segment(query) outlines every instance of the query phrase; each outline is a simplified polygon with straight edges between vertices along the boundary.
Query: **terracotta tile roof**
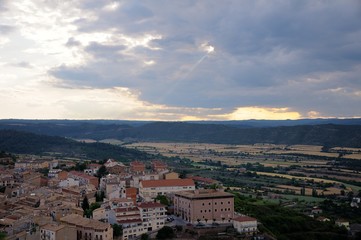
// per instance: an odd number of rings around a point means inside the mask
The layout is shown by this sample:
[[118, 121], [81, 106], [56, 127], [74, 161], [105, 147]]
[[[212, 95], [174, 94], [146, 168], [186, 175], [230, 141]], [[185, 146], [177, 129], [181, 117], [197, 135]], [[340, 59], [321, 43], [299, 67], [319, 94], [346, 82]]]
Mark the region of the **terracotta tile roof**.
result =
[[40, 228], [42, 229], [51, 231], [56, 232], [66, 227], [65, 225], [57, 225], [51, 224], [47, 224], [44, 226]]
[[136, 207], [132, 207], [128, 208], [117, 208], [113, 210], [116, 212], [125, 212], [136, 211], [140, 210]]
[[140, 219], [128, 219], [124, 220], [120, 220], [116, 221], [120, 224], [133, 223], [142, 223], [142, 220]]
[[192, 180], [202, 182], [210, 184], [216, 183], [219, 181], [209, 178], [208, 178], [197, 176], [192, 176], [191, 179], [194, 179]]
[[156, 208], [165, 207], [165, 205], [155, 202], [143, 202], [137, 205], [139, 206], [137, 207], [142, 208]]
[[161, 180], [145, 180], [141, 181], [141, 186], [142, 184], [143, 188], [157, 187], [162, 187], [181, 186], [195, 186], [194, 181], [191, 179], [165, 179]]
[[145, 164], [141, 162], [137, 161], [134, 161], [129, 164], [132, 166], [145, 166]]
[[97, 230], [106, 230], [106, 229], [111, 227], [110, 224], [101, 222], [93, 219], [83, 218], [83, 217], [76, 214], [70, 214], [70, 215], [63, 217], [59, 220], [62, 222], [72, 225], [80, 226], [86, 228], [91, 228]]
[[235, 218], [234, 217], [234, 221], [241, 222], [256, 221], [258, 220], [255, 218], [254, 218], [247, 216], [240, 216]]

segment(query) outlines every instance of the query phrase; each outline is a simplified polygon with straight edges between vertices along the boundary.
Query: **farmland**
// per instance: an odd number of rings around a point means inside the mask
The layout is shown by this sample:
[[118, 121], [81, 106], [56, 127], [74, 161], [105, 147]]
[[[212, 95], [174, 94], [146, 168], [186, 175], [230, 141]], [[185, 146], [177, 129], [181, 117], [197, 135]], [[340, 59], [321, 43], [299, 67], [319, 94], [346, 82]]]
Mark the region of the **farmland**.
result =
[[[353, 192], [356, 193], [360, 190], [361, 176], [358, 169], [353, 167], [355, 163], [358, 167], [361, 163], [361, 149], [355, 148], [334, 148], [325, 150], [322, 146], [306, 145], [283, 145], [265, 144], [243, 145], [208, 144], [192, 143], [139, 142], [125, 145], [125, 147], [141, 150], [151, 154], [183, 159], [189, 159], [192, 163], [192, 167], [185, 168], [190, 173], [219, 179], [223, 179], [226, 185], [232, 187], [255, 187], [263, 191], [268, 191], [276, 193], [292, 193], [296, 195], [300, 195], [301, 188], [305, 189], [303, 195], [307, 196], [318, 195], [339, 195], [343, 193]], [[177, 169], [183, 169], [183, 166], [177, 166]], [[198, 171], [195, 169], [202, 169], [202, 171]], [[227, 178], [222, 177], [227, 174]]]

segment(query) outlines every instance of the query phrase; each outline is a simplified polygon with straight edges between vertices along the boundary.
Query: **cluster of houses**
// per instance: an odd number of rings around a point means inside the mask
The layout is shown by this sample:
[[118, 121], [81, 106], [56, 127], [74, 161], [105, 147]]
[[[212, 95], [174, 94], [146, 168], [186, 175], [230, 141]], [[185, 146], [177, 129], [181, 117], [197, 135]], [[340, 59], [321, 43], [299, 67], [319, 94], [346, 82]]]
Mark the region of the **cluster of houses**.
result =
[[[156, 232], [167, 224], [167, 217], [169, 213], [167, 207], [156, 200], [159, 195], [166, 196], [173, 204], [173, 214], [190, 224], [218, 224], [233, 225], [239, 232], [251, 234], [257, 231], [257, 219], [234, 214], [234, 196], [220, 189], [196, 189], [196, 185], [201, 186], [215, 183], [212, 179], [196, 177], [181, 179], [176, 172], [172, 172], [165, 163], [155, 160], [148, 167], [144, 162], [134, 161], [127, 165], [111, 159], [103, 164], [108, 173], [99, 179], [96, 175], [102, 165], [94, 163], [88, 164], [84, 171], [67, 171], [59, 168], [60, 162], [52, 159], [28, 159], [15, 163], [14, 169], [0, 168], [0, 230], [7, 233], [7, 239], [71, 239], [104, 240], [113, 239], [113, 224], [121, 225], [123, 229], [122, 239], [126, 240], [139, 238], [144, 233], [150, 234]], [[85, 196], [91, 204], [96, 201], [96, 196], [100, 192], [104, 197], [101, 206], [92, 212], [92, 218], [85, 218], [82, 205]], [[47, 177], [36, 171], [45, 168], [49, 169]], [[74, 166], [73, 162], [61, 162], [64, 167]]]

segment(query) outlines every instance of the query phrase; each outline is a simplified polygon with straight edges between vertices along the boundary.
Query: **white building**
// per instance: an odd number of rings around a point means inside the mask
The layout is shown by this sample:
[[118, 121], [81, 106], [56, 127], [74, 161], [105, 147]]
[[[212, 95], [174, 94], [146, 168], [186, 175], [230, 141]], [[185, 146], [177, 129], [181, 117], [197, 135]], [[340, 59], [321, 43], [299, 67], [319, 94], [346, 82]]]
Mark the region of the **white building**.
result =
[[60, 185], [58, 186], [62, 188], [67, 187], [78, 186], [80, 185], [80, 181], [78, 180], [72, 179], [74, 178], [67, 178], [66, 180], [60, 181], [58, 185]]
[[171, 195], [175, 193], [180, 191], [195, 190], [195, 185], [193, 180], [191, 179], [164, 179], [160, 180], [144, 180], [140, 182], [139, 192], [139, 196], [147, 201], [150, 201], [155, 198], [159, 195]]
[[257, 232], [257, 219], [247, 216], [239, 216], [235, 218], [234, 217], [233, 224], [234, 228], [240, 233], [244, 233], [248, 235], [250, 235]]
[[163, 227], [165, 223], [166, 217], [166, 210], [165, 206], [159, 203], [155, 202], [144, 202], [137, 205], [140, 211], [141, 218], [143, 222], [143, 226], [146, 231], [154, 231], [159, 229]]

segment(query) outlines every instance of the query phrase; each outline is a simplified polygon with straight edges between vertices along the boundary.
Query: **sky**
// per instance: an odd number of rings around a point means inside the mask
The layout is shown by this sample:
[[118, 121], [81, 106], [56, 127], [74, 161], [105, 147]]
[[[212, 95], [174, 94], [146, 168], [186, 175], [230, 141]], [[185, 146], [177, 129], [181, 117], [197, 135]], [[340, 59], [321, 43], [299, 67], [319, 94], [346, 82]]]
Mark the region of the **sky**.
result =
[[105, 119], [177, 121], [196, 120], [294, 119], [311, 118], [346, 118], [361, 117], [361, 2], [357, 0], [330, 1], [314, 0], [196, 0], [134, 0], [120, 1], [86, 0], [0, 0], [0, 119]]

